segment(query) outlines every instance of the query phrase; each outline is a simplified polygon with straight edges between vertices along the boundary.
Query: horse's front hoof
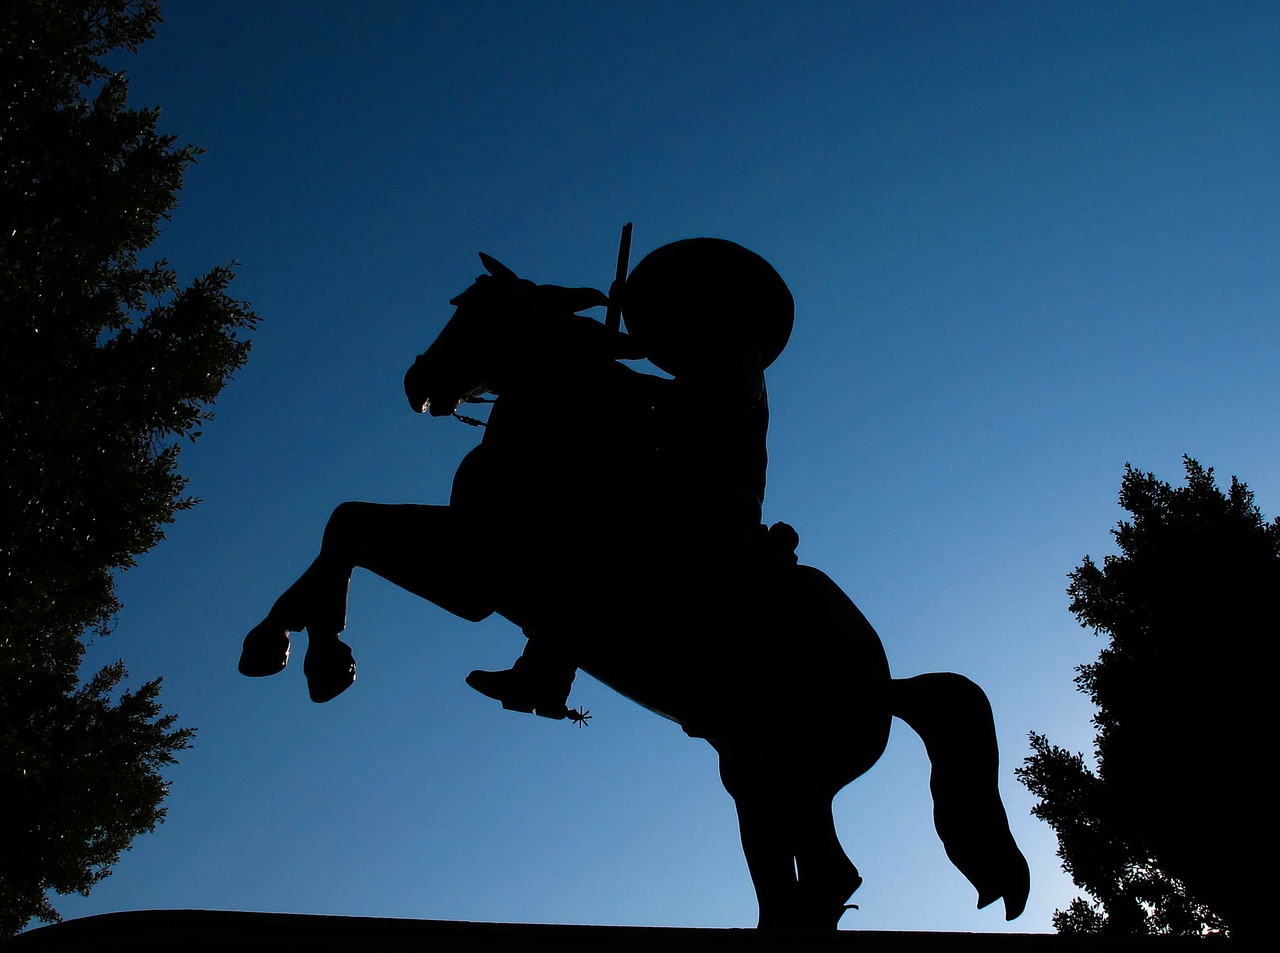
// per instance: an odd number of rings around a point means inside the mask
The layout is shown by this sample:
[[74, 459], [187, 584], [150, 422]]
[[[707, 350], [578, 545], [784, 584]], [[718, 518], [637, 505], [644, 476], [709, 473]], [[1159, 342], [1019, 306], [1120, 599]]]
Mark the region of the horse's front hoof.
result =
[[264, 677], [276, 674], [286, 667], [290, 653], [290, 641], [288, 631], [277, 624], [265, 620], [250, 631], [244, 640], [238, 667], [240, 674], [252, 677]]
[[353, 684], [356, 678], [356, 666], [350, 647], [340, 640], [319, 642], [312, 640], [304, 658], [304, 670], [311, 700], [316, 703], [324, 703], [338, 696]]

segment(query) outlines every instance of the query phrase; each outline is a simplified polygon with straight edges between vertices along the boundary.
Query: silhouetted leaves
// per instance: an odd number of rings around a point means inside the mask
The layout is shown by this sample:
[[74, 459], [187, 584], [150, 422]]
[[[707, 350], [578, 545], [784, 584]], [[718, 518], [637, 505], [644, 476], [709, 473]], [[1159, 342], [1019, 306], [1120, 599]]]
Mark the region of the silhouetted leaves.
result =
[[1101, 567], [1088, 557], [1070, 576], [1071, 610], [1083, 624], [1110, 638], [1097, 662], [1079, 667], [1076, 684], [1097, 705], [1096, 774], [1080, 756], [1051, 745], [1042, 735], [1031, 735], [1033, 753], [1018, 774], [1040, 802], [1032, 812], [1055, 828], [1065, 869], [1096, 903], [1077, 900], [1054, 917], [1059, 931], [1196, 934], [1227, 929], [1235, 936], [1255, 931], [1259, 889], [1241, 863], [1241, 848], [1260, 819], [1242, 801], [1269, 789], [1261, 774], [1263, 671], [1257, 655], [1276, 633], [1275, 594], [1280, 591], [1280, 519], [1267, 524], [1246, 485], [1233, 478], [1226, 495], [1214, 485], [1213, 471], [1186, 457], [1186, 487], [1177, 488], [1127, 467], [1119, 501], [1134, 517], [1112, 531], [1121, 553], [1106, 557]]
[[3, 154], [0, 184], [0, 468], [4, 474], [3, 517], [0, 522], [0, 805], [0, 935], [21, 928], [32, 916], [56, 920], [45, 890], [88, 892], [138, 834], [161, 820], [165, 783], [157, 771], [191, 741], [191, 729], [175, 729], [173, 716], [159, 714], [157, 680], [116, 696], [126, 669], [112, 664], [80, 686], [77, 674], [86, 634], [105, 634], [118, 608], [113, 576], [162, 539], [162, 526], [192, 504], [177, 466], [181, 441], [195, 438], [224, 382], [246, 360], [249, 344], [241, 337], [257, 316], [225, 293], [232, 273], [220, 267], [182, 289], [166, 263], [140, 264], [138, 258], [175, 206], [184, 171], [199, 152], [155, 131], [158, 110], [126, 107], [127, 81], [101, 64], [103, 54], [132, 49], [153, 36], [159, 7], [148, 0], [25, 0], [0, 6], [0, 144]]
[[194, 730], [174, 728], [175, 715], [160, 715], [158, 679], [114, 698], [119, 683], [127, 674], [121, 661], [105, 667], [81, 687], [38, 676], [9, 685], [1, 710], [5, 764], [0, 780], [4, 806], [5, 853], [0, 868], [0, 934], [19, 930], [33, 915], [47, 921], [59, 919], [44, 891], [87, 894], [93, 885], [111, 873], [111, 867], [137, 834], [152, 830], [166, 814], [160, 806], [168, 787], [157, 769], [174, 762], [174, 753], [189, 746]]

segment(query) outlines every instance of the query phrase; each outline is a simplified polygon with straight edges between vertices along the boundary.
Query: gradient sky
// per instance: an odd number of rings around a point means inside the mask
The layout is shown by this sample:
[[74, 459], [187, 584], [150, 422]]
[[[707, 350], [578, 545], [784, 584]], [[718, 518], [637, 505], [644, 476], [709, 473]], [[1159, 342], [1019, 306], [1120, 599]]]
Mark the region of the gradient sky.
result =
[[[983, 684], [997, 712], [1006, 803], [1034, 877], [1028, 912], [1009, 925], [995, 907], [981, 912], [932, 832], [923, 745], [900, 723], [880, 764], [836, 799], [840, 837], [866, 879], [844, 928], [1040, 932], [1076, 892], [1055, 859], [1056, 841], [1013, 776], [1033, 729], [1076, 751], [1091, 747], [1090, 708], [1071, 680], [1100, 644], [1067, 613], [1066, 574], [1087, 554], [1108, 554], [1125, 462], [1180, 482], [1182, 453], [1250, 483], [1267, 515], [1280, 511], [1277, 230], [1280, 213], [1280, 9], [1269, 3], [305, 3], [169, 2], [158, 38], [128, 58], [133, 104], [162, 106], [160, 127], [208, 150], [187, 177], [181, 205], [156, 248], [189, 280], [216, 263], [240, 262], [233, 290], [263, 316], [250, 361], [218, 402], [216, 419], [181, 462], [201, 503], [122, 579], [118, 631], [90, 649], [89, 665], [125, 658], [134, 684], [163, 674], [165, 706], [201, 732], [172, 775], [168, 822], [137, 843], [91, 897], [56, 901], [66, 916], [145, 908], [206, 908], [477, 920], [741, 927], [755, 923], [754, 897], [711, 749], [582, 675], [571, 699], [596, 715], [589, 731], [508, 712], [464, 686], [469, 669], [503, 667], [521, 650], [520, 632], [500, 619], [471, 626], [361, 571], [354, 580], [348, 635], [360, 665], [357, 685], [324, 707], [308, 702], [299, 663], [273, 679], [247, 680], [234, 671], [241, 638], [312, 556], [329, 511], [342, 500], [439, 503], [476, 430], [409, 412], [401, 375], [451, 314], [447, 301], [474, 278], [481, 249], [537, 281], [608, 286], [621, 223], [635, 221], [634, 262], [657, 245], [698, 234], [731, 238], [766, 256], [790, 284], [798, 306], [795, 335], [769, 374], [773, 426], [766, 517], [798, 528], [801, 559], [831, 574], [881, 632], [896, 676], [953, 669]], [[589, 398], [566, 382], [562, 412]]]

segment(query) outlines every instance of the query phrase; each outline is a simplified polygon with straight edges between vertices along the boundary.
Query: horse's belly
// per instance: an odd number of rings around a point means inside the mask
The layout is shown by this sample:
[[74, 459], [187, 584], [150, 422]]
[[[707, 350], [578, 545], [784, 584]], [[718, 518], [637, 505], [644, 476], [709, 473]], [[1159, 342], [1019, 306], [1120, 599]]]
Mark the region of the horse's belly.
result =
[[720, 738], [738, 734], [786, 734], [797, 731], [813, 739], [836, 738], [850, 744], [850, 734], [865, 730], [879, 737], [887, 732], [888, 663], [878, 636], [856, 607], [826, 575], [810, 567], [794, 567], [770, 573], [763, 585], [759, 576], [716, 587], [719, 591], [700, 593], [698, 585], [674, 586], [669, 599], [651, 598], [627, 608], [625, 617], [612, 616], [617, 625], [581, 643], [582, 668], [623, 694], [681, 724], [691, 735]]

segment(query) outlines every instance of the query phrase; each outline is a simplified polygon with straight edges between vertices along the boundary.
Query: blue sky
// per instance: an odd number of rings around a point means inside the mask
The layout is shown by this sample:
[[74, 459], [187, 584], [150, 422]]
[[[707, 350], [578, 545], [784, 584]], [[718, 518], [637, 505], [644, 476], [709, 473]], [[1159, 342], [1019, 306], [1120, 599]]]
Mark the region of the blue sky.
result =
[[1034, 879], [1028, 912], [1009, 925], [995, 908], [982, 911], [932, 833], [923, 746], [899, 723], [880, 765], [836, 799], [841, 839], [866, 878], [845, 928], [1039, 932], [1075, 893], [1014, 775], [1032, 729], [1079, 751], [1091, 745], [1090, 709], [1070, 680], [1100, 646], [1067, 612], [1066, 575], [1085, 554], [1106, 555], [1124, 463], [1180, 481], [1182, 453], [1248, 481], [1269, 516], [1280, 510], [1277, 235], [1280, 12], [1267, 3], [780, 3], [302, 4], [169, 2], [158, 38], [128, 58], [133, 104], [162, 106], [160, 127], [208, 150], [188, 175], [180, 206], [156, 247], [189, 280], [216, 263], [240, 262], [234, 290], [263, 316], [250, 362], [219, 400], [216, 420], [182, 458], [200, 504], [119, 582], [126, 606], [114, 635], [92, 647], [91, 665], [124, 657], [134, 680], [165, 676], [164, 704], [201, 733], [174, 772], [168, 822], [137, 844], [92, 896], [58, 902], [67, 917], [124, 909], [187, 907], [458, 919], [740, 927], [755, 923], [754, 899], [711, 749], [582, 675], [572, 698], [596, 714], [590, 731], [502, 711], [462, 683], [470, 668], [503, 667], [521, 648], [519, 631], [497, 619], [471, 626], [362, 572], [354, 579], [348, 636], [360, 664], [358, 684], [325, 707], [308, 702], [299, 664], [270, 680], [245, 680], [234, 671], [241, 638], [314, 553], [327, 515], [341, 500], [440, 503], [475, 430], [411, 414], [400, 391], [403, 369], [435, 336], [485, 250], [535, 281], [608, 286], [620, 224], [635, 221], [635, 260], [659, 244], [700, 234], [734, 239], [767, 257], [790, 284], [798, 306], [794, 336], [769, 374], [772, 420], [766, 518], [797, 526], [802, 560], [831, 574], [881, 632], [895, 675], [958, 670], [984, 685], [995, 707], [1004, 763], [1001, 788]]

